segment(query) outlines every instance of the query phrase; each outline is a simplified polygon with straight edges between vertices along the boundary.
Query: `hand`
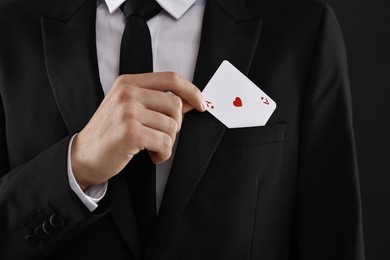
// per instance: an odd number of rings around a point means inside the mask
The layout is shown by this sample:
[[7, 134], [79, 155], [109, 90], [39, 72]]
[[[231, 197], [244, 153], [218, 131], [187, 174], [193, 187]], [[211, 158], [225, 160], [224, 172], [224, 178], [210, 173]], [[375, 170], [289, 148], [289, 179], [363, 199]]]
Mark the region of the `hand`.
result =
[[194, 108], [201, 112], [205, 111], [201, 92], [190, 82], [171, 72], [124, 75], [119, 76], [95, 113], [83, 130], [75, 137], [71, 149], [72, 172], [83, 191], [91, 185], [103, 183], [120, 172], [133, 157], [142, 150], [147, 149], [153, 162], [157, 164], [170, 158], [176, 135], [181, 127], [182, 115]]

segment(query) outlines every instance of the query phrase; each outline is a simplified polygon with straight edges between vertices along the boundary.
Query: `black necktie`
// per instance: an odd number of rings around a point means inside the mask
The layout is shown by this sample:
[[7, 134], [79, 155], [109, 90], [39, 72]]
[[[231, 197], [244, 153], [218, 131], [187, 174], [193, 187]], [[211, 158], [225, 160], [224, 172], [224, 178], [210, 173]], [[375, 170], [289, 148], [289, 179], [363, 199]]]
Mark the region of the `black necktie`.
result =
[[[120, 56], [120, 74], [131, 74], [153, 72], [153, 64], [150, 32], [148, 27], [146, 21], [157, 14], [162, 10], [158, 3], [153, 0], [128, 0], [120, 7], [126, 18], [126, 24], [122, 38]], [[155, 170], [155, 166], [151, 161], [150, 157], [146, 151], [142, 151], [132, 158], [128, 166], [128, 170], [127, 177], [129, 189], [140, 232], [143, 248], [146, 248], [151, 232], [156, 215]]]
[[126, 18], [126, 24], [122, 38], [120, 58], [120, 75], [125, 73], [129, 74], [151, 72], [153, 71], [153, 66], [150, 31], [147, 25], [146, 21], [159, 13], [162, 9], [156, 1], [152, 0], [128, 0], [120, 7]]

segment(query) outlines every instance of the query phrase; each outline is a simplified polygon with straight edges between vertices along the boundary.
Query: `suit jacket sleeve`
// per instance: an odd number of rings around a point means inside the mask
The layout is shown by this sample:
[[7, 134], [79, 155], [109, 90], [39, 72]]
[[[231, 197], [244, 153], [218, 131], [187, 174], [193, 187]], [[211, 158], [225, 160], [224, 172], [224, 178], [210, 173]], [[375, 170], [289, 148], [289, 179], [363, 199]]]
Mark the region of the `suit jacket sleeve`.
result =
[[323, 11], [323, 17], [310, 77], [306, 92], [300, 141], [301, 145], [300, 158], [300, 168], [297, 187], [297, 204], [293, 240], [292, 259], [364, 259], [360, 202], [356, 158], [352, 122], [351, 99], [348, 75], [346, 53], [340, 28], [333, 12], [329, 6], [325, 5]]
[[69, 187], [67, 172], [67, 153], [70, 136], [65, 138], [47, 149], [33, 159], [14, 169], [10, 170], [8, 158], [5, 130], [5, 115], [3, 106], [0, 101], [0, 221], [0, 259], [6, 260], [11, 259], [43, 259], [57, 248], [65, 243], [84, 228], [95, 221], [107, 212], [110, 207], [109, 202], [103, 204], [96, 212], [90, 213], [78, 200]]

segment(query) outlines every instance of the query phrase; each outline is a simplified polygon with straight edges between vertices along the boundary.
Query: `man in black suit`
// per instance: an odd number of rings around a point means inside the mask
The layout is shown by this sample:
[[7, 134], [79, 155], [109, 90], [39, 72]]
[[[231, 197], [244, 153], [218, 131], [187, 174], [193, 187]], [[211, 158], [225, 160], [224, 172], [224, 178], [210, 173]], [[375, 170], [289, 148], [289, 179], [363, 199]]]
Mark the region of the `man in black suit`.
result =
[[[1, 259], [170, 259], [363, 259], [360, 201], [351, 114], [351, 103], [344, 45], [338, 24], [331, 9], [322, 3], [307, 1], [207, 0], [204, 13], [201, 38], [194, 76], [194, 85], [172, 73], [120, 76], [105, 99], [101, 90], [95, 43], [96, 0], [52, 1], [33, 1], [21, 0], [0, 4], [0, 154], [0, 231]], [[223, 60], [229, 60], [276, 101], [278, 107], [265, 127], [229, 129], [208, 113], [203, 113], [200, 91], [195, 86], [202, 90]], [[180, 128], [180, 139], [159, 212], [147, 240], [143, 239], [132, 196], [130, 177], [134, 171], [133, 156], [146, 147], [154, 163], [169, 159], [176, 133]], [[78, 133], [71, 148], [74, 177], [82, 189], [108, 181], [108, 191], [95, 210], [89, 211], [69, 186], [68, 173], [69, 142]], [[145, 121], [145, 117], [118, 113], [120, 105], [128, 106], [128, 111], [143, 105], [161, 121], [141, 122], [145, 128], [134, 129], [135, 122]], [[154, 90], [151, 105], [140, 101], [150, 89]], [[165, 138], [147, 135], [147, 128], [157, 129]], [[187, 112], [182, 123], [181, 111]]]

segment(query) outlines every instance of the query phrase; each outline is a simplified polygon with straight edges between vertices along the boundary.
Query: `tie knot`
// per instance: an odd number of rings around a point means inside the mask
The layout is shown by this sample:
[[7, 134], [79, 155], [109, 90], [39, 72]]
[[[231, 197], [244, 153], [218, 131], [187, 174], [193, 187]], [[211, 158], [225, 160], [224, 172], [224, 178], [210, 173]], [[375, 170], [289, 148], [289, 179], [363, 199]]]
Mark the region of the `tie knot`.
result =
[[162, 9], [160, 5], [154, 0], [128, 0], [122, 4], [120, 8], [124, 14], [126, 18], [126, 20], [129, 16], [133, 15], [137, 15], [140, 16], [146, 20], [148, 20], [159, 13]]

